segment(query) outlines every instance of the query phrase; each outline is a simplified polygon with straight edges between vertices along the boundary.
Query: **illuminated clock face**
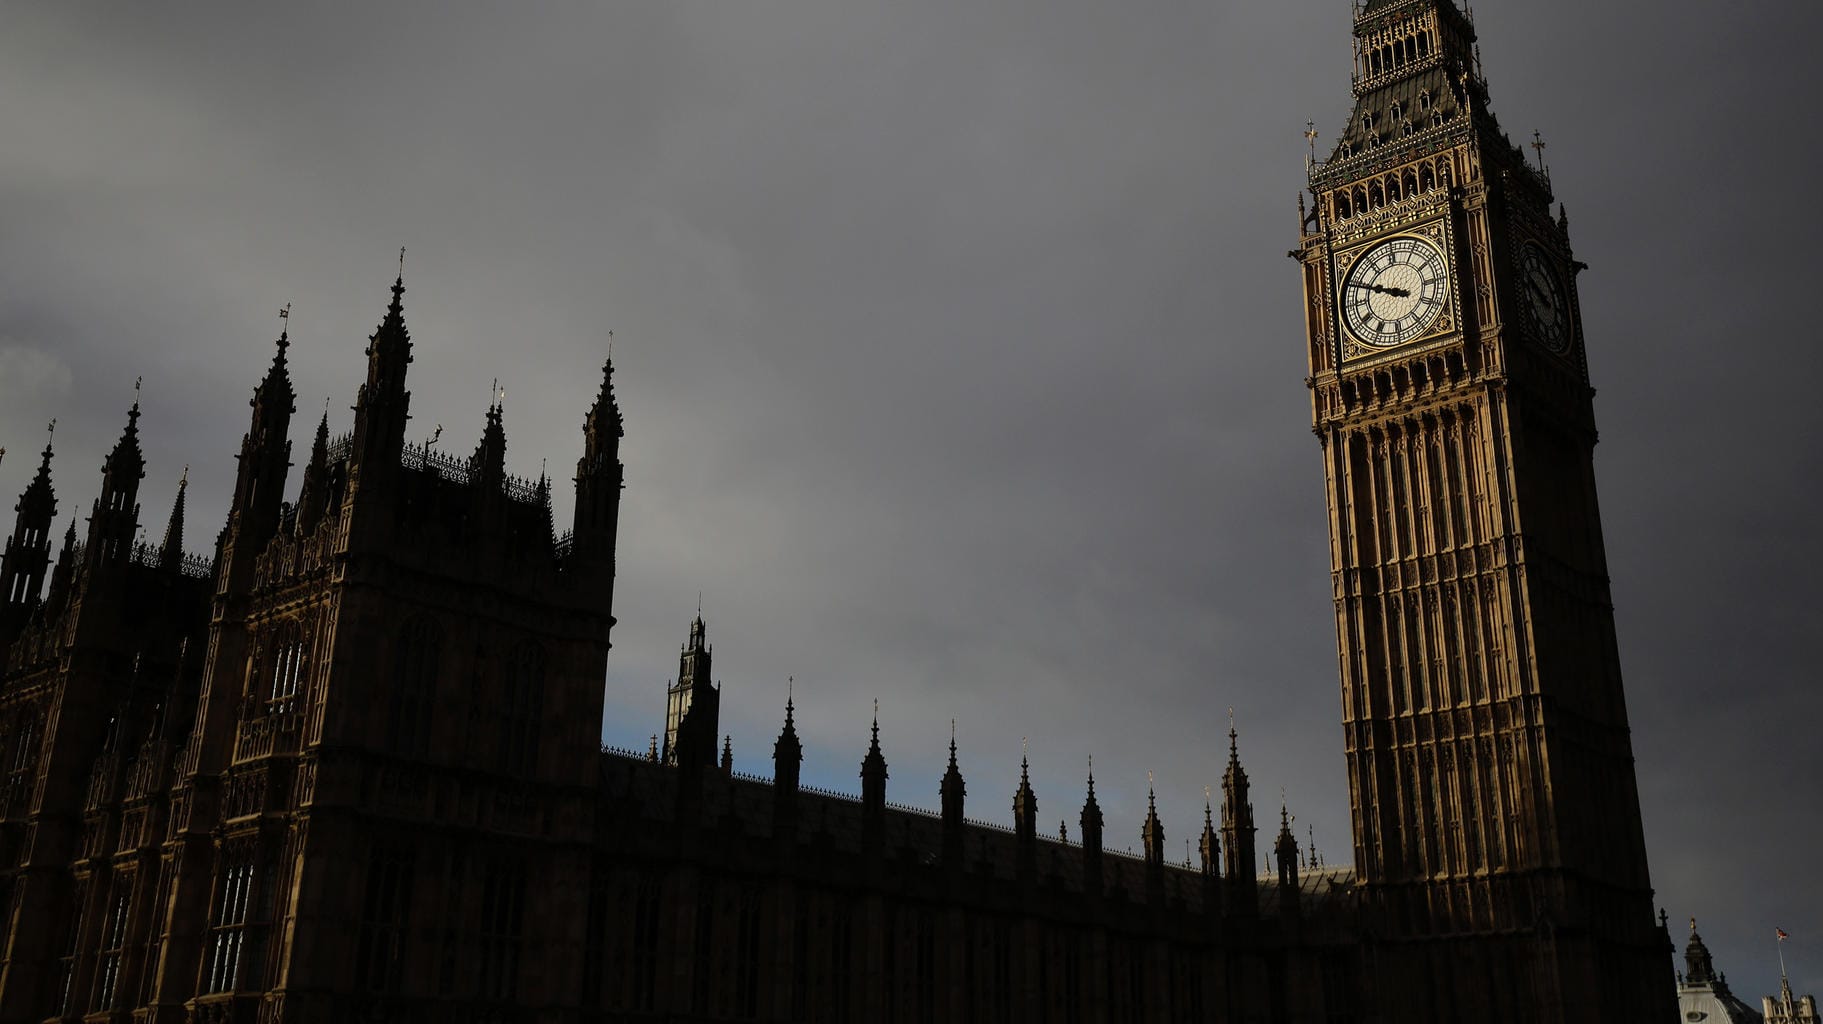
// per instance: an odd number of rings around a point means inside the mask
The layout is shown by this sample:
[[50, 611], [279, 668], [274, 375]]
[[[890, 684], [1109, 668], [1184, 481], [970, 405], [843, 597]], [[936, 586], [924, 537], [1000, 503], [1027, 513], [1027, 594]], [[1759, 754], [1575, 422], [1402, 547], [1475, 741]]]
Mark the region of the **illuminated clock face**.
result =
[[1568, 350], [1570, 338], [1569, 306], [1565, 288], [1553, 260], [1542, 247], [1534, 243], [1527, 243], [1521, 252], [1521, 289], [1539, 339], [1551, 350], [1559, 354]]
[[1363, 253], [1350, 269], [1344, 283], [1341, 303], [1346, 324], [1358, 340], [1375, 347], [1392, 347], [1425, 335], [1445, 309], [1447, 292], [1447, 264], [1441, 252], [1428, 242], [1415, 237], [1397, 237], [1379, 244]]

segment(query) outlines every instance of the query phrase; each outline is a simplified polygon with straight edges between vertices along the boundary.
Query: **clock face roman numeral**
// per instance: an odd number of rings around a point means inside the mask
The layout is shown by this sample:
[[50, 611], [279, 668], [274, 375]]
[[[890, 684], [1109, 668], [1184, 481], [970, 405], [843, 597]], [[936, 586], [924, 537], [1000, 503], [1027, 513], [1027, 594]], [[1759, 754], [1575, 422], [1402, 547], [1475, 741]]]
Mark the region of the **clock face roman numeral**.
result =
[[1403, 236], [1380, 243], [1361, 255], [1346, 277], [1341, 305], [1344, 319], [1351, 333], [1363, 343], [1376, 347], [1392, 347], [1420, 337], [1434, 324], [1446, 304], [1444, 256], [1429, 242], [1415, 237]]
[[1571, 332], [1567, 292], [1552, 260], [1537, 242], [1527, 242], [1523, 248], [1520, 263], [1519, 285], [1523, 303], [1530, 312], [1533, 330], [1550, 351], [1561, 354], [1568, 351]]

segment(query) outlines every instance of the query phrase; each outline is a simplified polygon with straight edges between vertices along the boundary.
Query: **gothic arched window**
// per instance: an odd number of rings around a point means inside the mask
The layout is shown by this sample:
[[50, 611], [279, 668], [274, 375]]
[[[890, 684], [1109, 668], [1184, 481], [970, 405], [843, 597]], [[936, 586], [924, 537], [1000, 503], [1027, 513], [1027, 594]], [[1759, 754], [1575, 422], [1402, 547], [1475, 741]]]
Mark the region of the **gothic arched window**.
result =
[[306, 644], [303, 630], [295, 620], [287, 620], [272, 631], [269, 642], [266, 672], [266, 696], [269, 714], [289, 712], [295, 705], [295, 700], [304, 672]]
[[395, 652], [387, 743], [392, 752], [409, 757], [423, 757], [428, 751], [443, 636], [441, 627], [431, 617], [419, 615], [408, 620], [402, 629]]
[[545, 653], [541, 646], [530, 640], [514, 647], [507, 664], [501, 751], [503, 771], [513, 774], [532, 774], [536, 768], [538, 739], [541, 731], [544, 695]]

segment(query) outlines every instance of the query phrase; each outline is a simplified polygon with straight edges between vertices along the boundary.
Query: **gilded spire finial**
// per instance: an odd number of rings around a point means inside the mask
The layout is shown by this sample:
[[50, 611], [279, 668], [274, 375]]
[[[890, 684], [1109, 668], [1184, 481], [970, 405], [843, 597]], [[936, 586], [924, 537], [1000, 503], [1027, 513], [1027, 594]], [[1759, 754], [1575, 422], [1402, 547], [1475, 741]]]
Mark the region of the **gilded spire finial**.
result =
[[1535, 128], [1533, 135], [1533, 140], [1529, 145], [1535, 151], [1538, 168], [1541, 172], [1546, 171], [1546, 165], [1544, 159], [1544, 151], [1547, 145], [1542, 138], [1541, 132]]
[[281, 335], [278, 342], [282, 350], [288, 343], [288, 331], [291, 303], [288, 302], [280, 309], [279, 316], [282, 322], [281, 327]]

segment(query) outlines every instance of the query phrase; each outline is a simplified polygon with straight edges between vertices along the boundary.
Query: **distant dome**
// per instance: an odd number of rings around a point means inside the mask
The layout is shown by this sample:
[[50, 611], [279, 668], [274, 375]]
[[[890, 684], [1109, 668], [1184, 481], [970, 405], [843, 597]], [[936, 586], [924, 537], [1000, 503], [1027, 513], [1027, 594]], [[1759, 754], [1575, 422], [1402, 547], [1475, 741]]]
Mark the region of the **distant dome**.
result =
[[1763, 1017], [1729, 992], [1725, 978], [1715, 971], [1710, 953], [1697, 931], [1695, 921], [1692, 917], [1690, 937], [1685, 950], [1686, 970], [1679, 978], [1678, 995], [1680, 1018], [1688, 1024], [1761, 1024]]

